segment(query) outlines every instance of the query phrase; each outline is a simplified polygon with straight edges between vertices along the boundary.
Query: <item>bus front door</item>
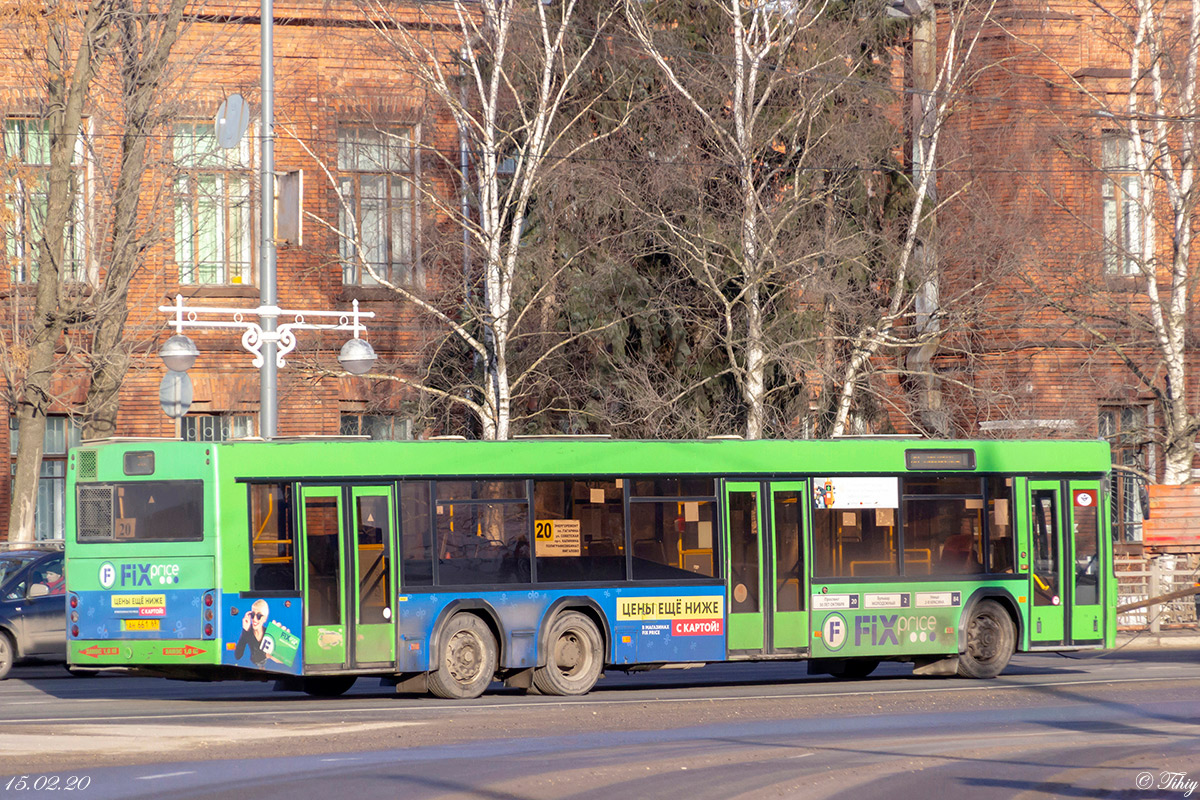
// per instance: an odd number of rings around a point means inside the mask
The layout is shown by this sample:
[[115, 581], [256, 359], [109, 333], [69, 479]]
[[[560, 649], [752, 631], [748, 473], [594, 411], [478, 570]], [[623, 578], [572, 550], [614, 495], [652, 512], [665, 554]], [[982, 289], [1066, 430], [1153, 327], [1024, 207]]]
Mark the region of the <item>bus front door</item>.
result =
[[394, 603], [395, 569], [392, 539], [393, 501], [391, 487], [353, 487], [351, 491], [351, 508], [352, 552], [349, 560], [352, 616], [351, 661], [354, 667], [363, 667], [391, 663], [395, 656], [395, 632]]
[[1100, 512], [1101, 488], [1099, 481], [1071, 480], [1068, 486], [1070, 494], [1070, 559], [1067, 563], [1071, 582], [1069, 613], [1070, 644], [1098, 643], [1103, 640], [1104, 599], [1101, 594], [1102, 578], [1109, 562], [1101, 537], [1101, 520], [1103, 516]]
[[1103, 639], [1103, 601], [1101, 589], [1106, 560], [1101, 540], [1100, 485], [1098, 481], [1031, 481], [1030, 486], [1030, 542], [1032, 553], [1030, 593], [1033, 599], [1031, 645], [1039, 646], [1095, 644]]
[[755, 482], [727, 482], [724, 489], [724, 546], [728, 612], [727, 647], [733, 657], [796, 652], [808, 646], [806, 559], [804, 530], [806, 482], [794, 482], [763, 484]]
[[344, 542], [342, 503], [342, 487], [306, 486], [301, 489], [301, 520], [304, 551], [304, 657], [306, 665], [345, 665], [347, 652], [345, 603]]

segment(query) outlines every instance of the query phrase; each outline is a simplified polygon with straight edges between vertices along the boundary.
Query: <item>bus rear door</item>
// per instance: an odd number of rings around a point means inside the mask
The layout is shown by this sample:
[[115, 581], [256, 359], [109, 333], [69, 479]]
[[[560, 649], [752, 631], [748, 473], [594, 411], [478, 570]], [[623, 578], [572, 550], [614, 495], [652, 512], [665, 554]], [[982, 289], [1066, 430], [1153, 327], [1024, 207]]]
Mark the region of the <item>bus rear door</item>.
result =
[[391, 664], [395, 654], [395, 632], [392, 599], [395, 582], [392, 536], [394, 503], [390, 486], [309, 486], [302, 489], [304, 557], [305, 659], [307, 665], [357, 668]]
[[345, 540], [342, 501], [343, 489], [338, 486], [306, 486], [301, 489], [301, 532], [304, 549], [304, 577], [303, 596], [304, 618], [304, 658], [306, 666], [341, 666], [346, 663], [347, 645], [344, 562]]
[[734, 656], [746, 656], [797, 652], [808, 646], [806, 555], [804, 529], [808, 510], [805, 481], [762, 484], [755, 482], [727, 482], [724, 489], [725, 545], [725, 573], [728, 577], [728, 649]]
[[351, 528], [354, 532], [354, 551], [349, 561], [352, 578], [350, 585], [354, 587], [351, 647], [350, 657], [354, 667], [389, 664], [394, 661], [396, 644], [394, 609], [395, 568], [392, 541], [394, 509], [391, 487], [354, 487], [351, 491]]

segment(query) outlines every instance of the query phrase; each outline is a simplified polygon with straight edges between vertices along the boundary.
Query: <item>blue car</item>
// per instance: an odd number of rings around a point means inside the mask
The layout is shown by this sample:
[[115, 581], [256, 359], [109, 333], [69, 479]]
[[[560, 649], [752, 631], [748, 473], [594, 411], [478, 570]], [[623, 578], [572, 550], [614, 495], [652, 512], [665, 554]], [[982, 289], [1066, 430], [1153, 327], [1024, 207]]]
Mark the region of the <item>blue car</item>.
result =
[[53, 550], [26, 549], [0, 552], [0, 680], [6, 678], [15, 662], [23, 660], [66, 662], [66, 595], [63, 552]]

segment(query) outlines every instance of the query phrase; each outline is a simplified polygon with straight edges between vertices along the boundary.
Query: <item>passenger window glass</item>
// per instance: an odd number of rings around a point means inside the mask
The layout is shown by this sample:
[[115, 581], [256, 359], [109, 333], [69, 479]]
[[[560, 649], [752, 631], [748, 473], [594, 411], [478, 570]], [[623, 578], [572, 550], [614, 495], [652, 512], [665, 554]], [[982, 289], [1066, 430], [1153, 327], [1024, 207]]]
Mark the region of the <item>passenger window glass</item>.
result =
[[626, 579], [624, 493], [620, 480], [598, 481], [539, 481], [534, 484], [534, 539], [538, 581], [622, 581]]
[[294, 527], [291, 505], [291, 486], [286, 484], [254, 484], [249, 487], [250, 500], [251, 570], [251, 588], [256, 591], [296, 591], [294, 552]]
[[437, 486], [437, 501], [492, 500], [513, 499], [522, 500], [526, 499], [526, 481], [438, 481]]
[[819, 577], [850, 577], [889, 576], [899, 574], [897, 517], [899, 509], [898, 482], [897, 478], [864, 478], [820, 477], [813, 480], [813, 574]]
[[402, 546], [402, 587], [433, 586], [432, 549], [432, 529], [430, 509], [430, 484], [425, 481], [401, 483], [401, 507], [400, 511]]
[[993, 573], [1014, 573], [1015, 557], [1015, 543], [1013, 535], [1012, 510], [1012, 478], [990, 477], [987, 481], [987, 519], [989, 527], [988, 540], [989, 571]]
[[631, 536], [634, 580], [682, 579], [698, 576], [715, 577], [713, 534], [716, 503], [711, 501], [658, 502], [650, 501], [630, 502]]
[[530, 559], [528, 506], [524, 503], [439, 503], [435, 514], [439, 555], [438, 582], [441, 586], [528, 582], [531, 576]]
[[711, 478], [644, 478], [634, 480], [631, 494], [635, 497], [715, 497], [715, 481]]

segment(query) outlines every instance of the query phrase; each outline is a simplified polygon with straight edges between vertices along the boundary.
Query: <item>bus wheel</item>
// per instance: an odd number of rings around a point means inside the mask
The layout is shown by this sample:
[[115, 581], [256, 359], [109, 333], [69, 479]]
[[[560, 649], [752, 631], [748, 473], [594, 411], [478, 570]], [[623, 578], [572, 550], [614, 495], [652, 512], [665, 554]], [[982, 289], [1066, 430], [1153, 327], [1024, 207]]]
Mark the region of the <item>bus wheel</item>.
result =
[[428, 674], [428, 689], [437, 697], [448, 699], [468, 699], [480, 696], [491, 682], [497, 669], [497, 645], [492, 632], [479, 617], [465, 612], [451, 617], [442, 632], [440, 651], [437, 655], [437, 666]]
[[12, 640], [8, 634], [0, 631], [0, 680], [6, 679], [13, 665], [15, 657], [15, 648]]
[[549, 695], [583, 695], [592, 689], [599, 677], [603, 666], [603, 648], [600, 634], [595, 625], [587, 616], [578, 612], [567, 612], [557, 616], [549, 627], [546, 665], [534, 669], [532, 680], [534, 685], [541, 693]]
[[1015, 634], [1012, 620], [1000, 604], [992, 600], [982, 600], [974, 608], [967, 626], [965, 652], [959, 656], [958, 676], [972, 678], [993, 678], [999, 675], [1007, 665], [1015, 649]]
[[858, 658], [846, 660], [838, 671], [830, 673], [836, 678], [846, 680], [861, 680], [869, 676], [880, 664], [880, 659]]
[[324, 697], [335, 697], [346, 693], [354, 684], [357, 676], [332, 675], [334, 676], [318, 676], [306, 677], [302, 679], [302, 688], [305, 693], [311, 696]]

